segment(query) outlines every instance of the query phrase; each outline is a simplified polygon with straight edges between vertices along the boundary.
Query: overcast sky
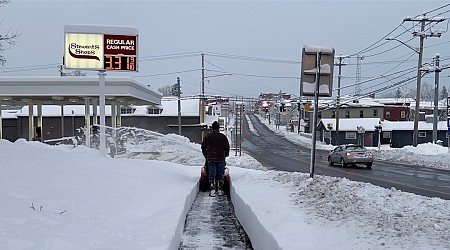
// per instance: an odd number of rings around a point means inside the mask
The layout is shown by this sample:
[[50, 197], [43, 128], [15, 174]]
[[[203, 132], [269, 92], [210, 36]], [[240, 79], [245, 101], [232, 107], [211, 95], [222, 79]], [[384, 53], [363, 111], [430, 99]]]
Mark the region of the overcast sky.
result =
[[[199, 95], [201, 88], [201, 52], [205, 53], [205, 94], [212, 95], [256, 97], [261, 93], [276, 92], [280, 91], [299, 95], [301, 51], [304, 45], [333, 46], [337, 54], [354, 55], [344, 61], [350, 65], [342, 67], [342, 87], [356, 82], [356, 53], [375, 43], [397, 28], [391, 35], [407, 43], [414, 47], [419, 47], [419, 37], [413, 38], [411, 31], [405, 32], [412, 27], [413, 22], [405, 22], [403, 26], [398, 27], [406, 16], [415, 16], [427, 11], [437, 10], [426, 14], [431, 17], [437, 15], [450, 17], [450, 7], [439, 8], [449, 3], [445, 1], [241, 1], [39, 1], [26, 1], [12, 0], [10, 4], [0, 8], [0, 14], [3, 20], [0, 30], [3, 34], [9, 29], [22, 33], [15, 46], [6, 51], [7, 64], [0, 76], [59, 76], [58, 65], [62, 63], [64, 44], [64, 24], [84, 24], [132, 26], [139, 30], [139, 73], [107, 72], [107, 76], [129, 76], [156, 89], [169, 84], [174, 84], [178, 75], [181, 79], [183, 95]], [[361, 64], [361, 80], [389, 72], [393, 72], [417, 65], [417, 54], [394, 40], [363, 53], [365, 57]], [[450, 34], [446, 33], [439, 38], [428, 38], [425, 42], [424, 62], [429, 61], [438, 52], [442, 58], [441, 65], [450, 63]], [[362, 84], [362, 92], [366, 93], [396, 83], [404, 77]], [[442, 71], [441, 84], [447, 85], [449, 72]], [[399, 86], [404, 90], [415, 87], [415, 80], [408, 84]], [[447, 30], [447, 21], [433, 27]], [[344, 88], [342, 93], [354, 93], [355, 87]], [[434, 83], [434, 78], [430, 76], [423, 81]], [[399, 48], [379, 54], [396, 46]], [[336, 87], [337, 67], [334, 74]], [[408, 76], [416, 76], [412, 71]], [[87, 75], [96, 75], [95, 71]]]

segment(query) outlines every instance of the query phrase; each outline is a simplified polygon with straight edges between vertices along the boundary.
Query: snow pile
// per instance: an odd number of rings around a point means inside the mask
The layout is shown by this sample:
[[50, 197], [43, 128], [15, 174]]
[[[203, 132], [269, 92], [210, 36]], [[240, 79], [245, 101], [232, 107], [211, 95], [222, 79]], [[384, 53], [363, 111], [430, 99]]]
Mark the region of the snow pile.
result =
[[8, 250], [29, 249], [65, 250], [92, 249], [168, 249], [171, 245], [178, 246], [181, 233], [185, 215], [197, 191], [199, 167], [188, 167], [172, 163], [157, 161], [121, 160], [104, 157], [100, 157], [98, 151], [80, 146], [72, 151], [64, 147], [50, 146], [37, 142], [18, 140], [14, 144], [0, 139], [0, 199], [3, 203], [0, 207], [0, 249]]
[[[420, 246], [428, 246], [439, 247], [439, 243], [450, 242], [450, 213], [448, 209], [450, 202], [437, 198], [430, 198], [402, 192], [394, 188], [388, 189], [375, 186], [367, 183], [351, 181], [344, 178], [317, 176], [312, 180], [308, 174], [274, 172], [274, 179], [289, 186], [296, 205], [310, 217], [315, 217], [322, 226], [332, 226], [349, 230], [358, 230], [352, 234], [358, 235], [360, 241], [368, 242], [373, 248], [387, 246], [406, 249], [414, 249]], [[397, 241], [398, 236], [403, 240]]]
[[[124, 127], [120, 129], [127, 132], [123, 132], [121, 138], [124, 142], [124, 146], [126, 149], [126, 153], [117, 155], [118, 158], [137, 159], [156, 160], [167, 161], [190, 166], [195, 165], [204, 165], [205, 159], [202, 154], [200, 144], [193, 143], [186, 137], [173, 134], [168, 134], [166, 135], [155, 132], [142, 129]], [[266, 170], [258, 161], [244, 153], [239, 154], [237, 151], [230, 151], [230, 155], [227, 159], [227, 165], [238, 166], [244, 168]]]
[[438, 145], [430, 143], [416, 145], [418, 147], [407, 146], [403, 148], [398, 149], [382, 150], [375, 154], [376, 159], [405, 163], [436, 168], [445, 169], [450, 169], [450, 153], [448, 152], [448, 148]]

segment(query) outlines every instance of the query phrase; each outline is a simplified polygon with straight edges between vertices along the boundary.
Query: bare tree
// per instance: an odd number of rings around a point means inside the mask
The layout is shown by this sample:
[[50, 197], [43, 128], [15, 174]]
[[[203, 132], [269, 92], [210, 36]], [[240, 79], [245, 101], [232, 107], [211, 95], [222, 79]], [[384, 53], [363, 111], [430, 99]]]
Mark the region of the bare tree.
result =
[[[6, 60], [4, 56], [4, 51], [15, 45], [16, 45], [16, 40], [20, 35], [17, 31], [13, 32], [10, 28], [6, 33], [7, 34], [0, 34], [0, 69], [5, 64]], [[0, 0], [0, 7], [3, 7], [11, 1], [8, 0]], [[0, 27], [3, 23], [3, 19], [0, 23]]]
[[430, 84], [426, 82], [422, 82], [421, 86], [421, 90], [420, 95], [421, 101], [428, 101], [433, 100], [434, 96], [434, 88]]
[[166, 85], [157, 89], [163, 96], [172, 96], [173, 85]]

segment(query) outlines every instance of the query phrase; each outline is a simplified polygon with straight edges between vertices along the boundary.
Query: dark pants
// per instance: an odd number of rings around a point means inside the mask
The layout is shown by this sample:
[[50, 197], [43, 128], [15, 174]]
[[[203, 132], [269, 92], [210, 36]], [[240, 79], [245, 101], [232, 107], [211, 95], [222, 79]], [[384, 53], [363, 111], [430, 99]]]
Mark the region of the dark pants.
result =
[[215, 162], [209, 161], [208, 164], [209, 178], [210, 182], [212, 180], [223, 180], [224, 178], [225, 162]]

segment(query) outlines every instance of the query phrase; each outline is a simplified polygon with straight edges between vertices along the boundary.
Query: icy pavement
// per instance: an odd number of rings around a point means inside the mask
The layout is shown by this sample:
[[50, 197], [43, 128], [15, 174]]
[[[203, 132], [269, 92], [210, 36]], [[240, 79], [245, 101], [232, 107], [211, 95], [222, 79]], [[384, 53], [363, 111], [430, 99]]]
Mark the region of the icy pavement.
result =
[[200, 192], [197, 196], [187, 216], [184, 230], [179, 250], [196, 249], [214, 250], [225, 249], [235, 249], [237, 250], [252, 249], [250, 241], [234, 214], [234, 208], [229, 197], [225, 196], [209, 197], [208, 192]]

